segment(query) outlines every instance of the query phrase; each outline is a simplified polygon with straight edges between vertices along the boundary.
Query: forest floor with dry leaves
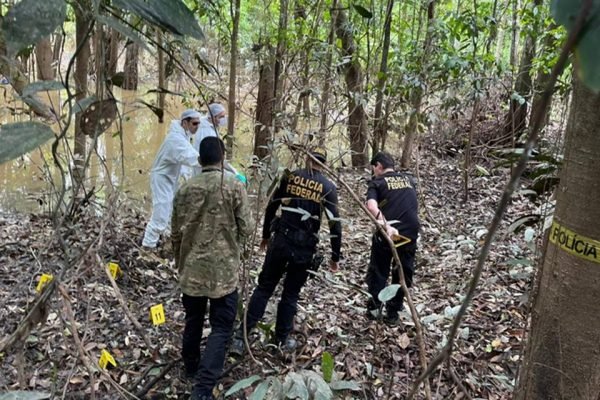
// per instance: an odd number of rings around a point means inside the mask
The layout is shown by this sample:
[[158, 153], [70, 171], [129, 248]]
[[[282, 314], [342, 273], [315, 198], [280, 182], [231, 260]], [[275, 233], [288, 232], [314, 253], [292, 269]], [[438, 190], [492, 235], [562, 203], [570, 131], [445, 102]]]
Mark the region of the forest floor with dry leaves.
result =
[[[66, 260], [49, 218], [37, 215], [0, 215], [0, 318], [2, 326], [1, 340], [7, 340], [39, 295], [35, 288], [42, 273], [57, 275], [67, 263], [60, 285], [43, 311], [45, 321], [29, 330], [8, 350], [0, 354], [0, 393], [9, 390], [34, 390], [51, 393], [52, 398], [90, 398], [93, 385], [96, 398], [118, 398], [121, 389], [146, 398], [187, 398], [190, 386], [183, 377], [180, 348], [184, 319], [175, 269], [167, 247], [153, 255], [142, 252], [136, 244], [143, 232], [147, 215], [119, 204], [117, 214], [103, 222], [101, 217], [84, 214], [67, 230], [61, 231], [70, 252]], [[356, 390], [336, 390], [336, 399], [403, 399], [421, 370], [414, 325], [408, 312], [402, 312], [402, 324], [394, 327], [365, 318], [367, 296], [364, 278], [369, 257], [371, 224], [346, 191], [338, 184], [343, 231], [343, 258], [339, 272], [331, 273], [324, 265], [303, 289], [294, 334], [301, 344], [294, 354], [284, 355], [262, 344], [272, 323], [277, 294], [272, 299], [257, 341], [252, 346], [254, 361], [248, 356], [240, 360], [228, 356], [223, 377], [217, 389], [220, 397], [238, 381], [257, 374], [268, 382], [289, 384], [308, 370], [320, 376], [324, 352], [334, 356], [334, 380], [345, 381]], [[465, 294], [486, 232], [509, 175], [509, 168], [495, 169], [481, 161], [491, 175], [472, 174], [468, 202], [463, 202], [463, 174], [457, 159], [430, 148], [426, 157], [419, 160], [418, 175], [422, 228], [416, 262], [415, 282], [411, 292], [424, 329], [428, 361], [446, 341], [448, 330]], [[519, 217], [535, 213], [541, 205], [516, 192], [493, 245], [474, 299], [462, 323], [450, 365], [473, 399], [510, 399], [523, 350], [529, 292], [533, 273], [536, 240], [508, 228]], [[453, 381], [445, 363], [430, 378], [433, 399], [457, 399], [468, 398]], [[341, 177], [362, 198], [366, 190], [367, 171], [341, 172]], [[243, 265], [248, 274], [247, 287], [252, 290], [265, 254], [258, 253], [258, 237], [252, 258]], [[118, 363], [116, 367], [100, 373], [95, 369], [102, 350], [107, 349]], [[117, 261], [124, 273], [115, 280], [120, 293], [115, 291], [103, 266], [109, 261]], [[167, 323], [154, 327], [149, 318], [149, 307], [163, 304]], [[257, 383], [227, 398], [247, 399]], [[137, 328], [125, 312], [124, 304], [142, 328]], [[329, 255], [329, 243], [321, 243], [324, 253]], [[76, 256], [87, 248], [84, 258]], [[78, 328], [73, 336], [73, 322]]]

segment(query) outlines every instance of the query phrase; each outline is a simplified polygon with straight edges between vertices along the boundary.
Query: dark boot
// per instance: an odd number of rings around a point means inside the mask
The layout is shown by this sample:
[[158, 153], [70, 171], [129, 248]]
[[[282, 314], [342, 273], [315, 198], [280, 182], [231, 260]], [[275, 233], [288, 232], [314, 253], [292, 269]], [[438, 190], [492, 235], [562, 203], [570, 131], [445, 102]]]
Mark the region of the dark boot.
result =
[[231, 343], [230, 352], [235, 355], [240, 356], [244, 354], [245, 350], [245, 346], [243, 330], [242, 329], [238, 329], [235, 333]]

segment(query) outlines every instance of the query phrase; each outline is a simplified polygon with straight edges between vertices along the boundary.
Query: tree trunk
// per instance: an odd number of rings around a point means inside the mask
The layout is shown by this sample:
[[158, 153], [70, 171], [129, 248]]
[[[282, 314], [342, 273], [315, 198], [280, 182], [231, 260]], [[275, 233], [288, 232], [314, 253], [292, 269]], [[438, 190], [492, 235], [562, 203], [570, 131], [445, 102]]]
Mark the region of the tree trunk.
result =
[[60, 65], [64, 37], [61, 33], [57, 33], [59, 34], [54, 35], [53, 52], [53, 72], [55, 77], [59, 71]]
[[335, 19], [336, 34], [342, 43], [342, 55], [351, 61], [343, 65], [348, 94], [348, 130], [350, 139], [350, 143], [352, 166], [357, 167], [367, 166], [368, 162], [367, 148], [368, 140], [366, 128], [366, 114], [361, 100], [364, 96], [363, 89], [363, 78], [360, 63], [356, 53], [356, 46], [354, 41], [352, 28], [344, 10], [338, 10]]
[[512, 34], [510, 52], [510, 65], [513, 66], [516, 64], [518, 48], [518, 37], [519, 33], [518, 18], [519, 0], [512, 0]]
[[593, 93], [575, 79], [572, 104], [566, 133], [564, 162], [560, 177], [560, 184], [556, 191], [556, 210], [540, 272], [539, 287], [533, 305], [531, 330], [515, 400], [540, 399], [548, 400], [563, 399], [598, 400], [600, 395], [600, 249], [600, 186], [597, 182], [600, 169], [600, 112], [600, 95]]
[[[166, 89], [166, 81], [164, 52], [162, 50], [160, 46], [162, 45], [162, 34], [157, 30], [157, 41], [159, 45], [158, 50], [158, 86], [159, 90], [158, 97], [158, 109], [165, 110], [165, 92], [161, 89]], [[159, 123], [164, 123], [163, 113], [159, 118]]]
[[[87, 0], [81, 0], [75, 5], [76, 31], [76, 47], [82, 46], [75, 61], [75, 69], [74, 76], [76, 91], [76, 101], [81, 101], [87, 96], [88, 88], [87, 89], [88, 62], [91, 54], [90, 49], [88, 32], [91, 24], [90, 15], [88, 14], [89, 6]], [[82, 186], [85, 175], [84, 165], [86, 154], [86, 137], [81, 127], [80, 121], [82, 112], [78, 112], [75, 117], [74, 164], [73, 178], [78, 186]]]
[[[537, 113], [540, 106], [543, 88], [545, 88], [549, 79], [550, 75], [549, 71], [541, 70], [538, 73], [534, 86], [534, 90], [530, 115], [530, 120]], [[554, 45], [555, 37], [549, 34], [545, 36], [541, 51], [543, 52], [550, 51]], [[543, 110], [545, 113], [540, 130], [544, 129], [548, 122], [549, 112], [547, 111], [551, 109], [551, 107], [549, 103], [547, 109]], [[548, 31], [553, 31], [556, 27], [555, 23], [548, 27]]]
[[287, 43], [286, 42], [288, 19], [288, 0], [280, 0], [280, 7], [277, 43], [275, 54], [274, 75], [274, 82], [273, 86], [274, 96], [273, 114], [275, 131], [281, 126], [281, 122], [280, 122], [284, 107], [282, 100], [284, 85], [281, 72]]
[[[532, 86], [531, 66], [535, 55], [535, 36], [529, 35], [526, 39], [524, 44], [523, 51], [514, 88], [514, 93], [518, 94], [522, 99], [511, 98], [508, 112], [504, 124], [504, 133], [502, 137], [501, 143], [506, 144], [511, 143], [513, 138], [518, 139], [524, 131], [527, 125], [528, 102], [531, 98]], [[542, 0], [534, 0], [534, 7], [541, 5]]]
[[337, 6], [337, 0], [333, 0], [331, 11], [331, 25], [328, 38], [326, 58], [325, 64], [326, 72], [324, 77], [321, 97], [320, 112], [319, 139], [319, 145], [323, 145], [325, 138], [325, 133], [327, 126], [328, 107], [331, 88], [331, 83], [333, 73], [332, 66], [332, 57], [335, 39], [335, 11], [333, 11]]
[[126, 53], [124, 68], [124, 74], [123, 89], [128, 90], [137, 90], [138, 84], [138, 71], [139, 49], [139, 44], [134, 42], [130, 42], [127, 46]]
[[55, 78], [54, 69], [52, 65], [53, 59], [53, 51], [50, 39], [50, 37], [46, 37], [38, 42], [35, 48], [35, 52], [37, 67], [37, 76], [38, 80], [52, 80]]
[[259, 74], [259, 84], [257, 100], [254, 148], [254, 154], [260, 161], [269, 155], [268, 142], [272, 132], [274, 104], [275, 100], [274, 95], [274, 64], [270, 49], [267, 50], [269, 55], [260, 67]]
[[[410, 117], [406, 130], [404, 143], [401, 160], [401, 168], [409, 168], [412, 153], [412, 149], [417, 135], [421, 118], [421, 111], [423, 100], [423, 91], [422, 87], [425, 86], [425, 75], [421, 74], [421, 86], [417, 88], [414, 88], [411, 94], [411, 103], [413, 108], [413, 112]], [[435, 0], [433, 0], [428, 4], [427, 15], [427, 21], [426, 32], [421, 60], [426, 60], [429, 56], [432, 45], [432, 33], [431, 28], [435, 13]]]
[[383, 101], [385, 85], [387, 80], [388, 58], [390, 43], [390, 39], [392, 15], [394, 4], [394, 0], [388, 0], [386, 15], [384, 26], [384, 37], [380, 69], [380, 73], [378, 77], [377, 88], [377, 93], [374, 118], [375, 122], [373, 142], [373, 154], [374, 154], [383, 148], [383, 144], [385, 141], [386, 129], [385, 131], [387, 115], [384, 117], [382, 112], [383, 108]]
[[231, 0], [231, 15], [233, 26], [231, 37], [231, 54], [229, 76], [228, 114], [229, 115], [227, 129], [227, 146], [229, 159], [233, 157], [234, 141], [234, 126], [236, 114], [236, 95], [237, 81], [238, 43], [240, 14], [241, 0]]

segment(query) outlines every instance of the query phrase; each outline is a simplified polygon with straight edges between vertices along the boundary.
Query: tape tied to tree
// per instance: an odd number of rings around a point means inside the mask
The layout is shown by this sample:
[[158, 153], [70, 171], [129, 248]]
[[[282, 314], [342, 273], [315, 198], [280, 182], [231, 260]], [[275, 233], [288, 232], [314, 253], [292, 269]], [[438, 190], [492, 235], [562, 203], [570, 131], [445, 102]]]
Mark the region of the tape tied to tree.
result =
[[600, 241], [582, 236], [567, 228], [559, 224], [556, 219], [553, 222], [550, 232], [549, 240], [559, 248], [575, 256], [595, 263], [600, 264], [600, 258], [599, 254], [600, 250]]

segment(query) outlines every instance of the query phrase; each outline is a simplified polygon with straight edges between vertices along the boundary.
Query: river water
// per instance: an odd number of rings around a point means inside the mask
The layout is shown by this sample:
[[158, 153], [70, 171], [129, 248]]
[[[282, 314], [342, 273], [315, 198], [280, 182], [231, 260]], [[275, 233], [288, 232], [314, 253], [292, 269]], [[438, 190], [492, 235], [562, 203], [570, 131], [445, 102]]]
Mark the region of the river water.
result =
[[[86, 186], [88, 190], [93, 187], [101, 200], [112, 187], [124, 191], [128, 198], [147, 210], [151, 205], [149, 185], [149, 170], [156, 154], [167, 132], [171, 120], [176, 119], [186, 107], [182, 105], [180, 97], [167, 97], [164, 123], [160, 124], [156, 116], [149, 108], [135, 101], [140, 98], [149, 103], [154, 99], [137, 92], [115, 89], [115, 96], [119, 102], [119, 110], [122, 116], [121, 121], [116, 121], [105, 133], [100, 136], [90, 161], [86, 176]], [[53, 187], [53, 183], [59, 185], [57, 170], [52, 164], [51, 141], [22, 157], [0, 165], [0, 212], [46, 212], [50, 209]], [[250, 124], [245, 122], [246, 129], [236, 130], [236, 139], [240, 135], [235, 152], [234, 165], [239, 166], [245, 164], [251, 153], [251, 139]], [[0, 98], [0, 123], [4, 124], [18, 121], [9, 113], [9, 107], [20, 106], [14, 101], [10, 100], [5, 86], [4, 100]], [[53, 92], [52, 104], [60, 103], [59, 93]], [[68, 136], [71, 147], [73, 140], [72, 129]], [[88, 152], [93, 142], [88, 139]], [[120, 131], [122, 131], [122, 150], [121, 143]], [[58, 132], [58, 126], [53, 127]], [[65, 149], [61, 149], [64, 155]]]

